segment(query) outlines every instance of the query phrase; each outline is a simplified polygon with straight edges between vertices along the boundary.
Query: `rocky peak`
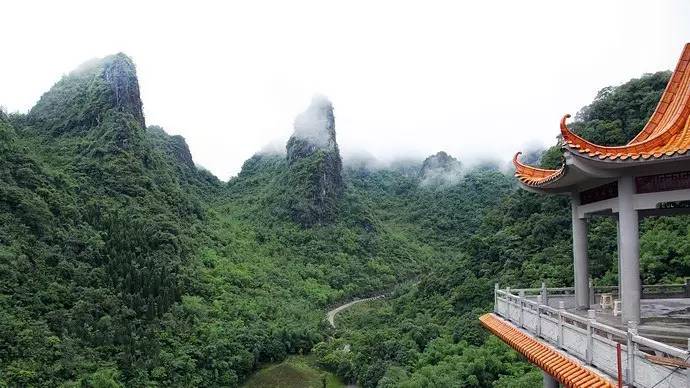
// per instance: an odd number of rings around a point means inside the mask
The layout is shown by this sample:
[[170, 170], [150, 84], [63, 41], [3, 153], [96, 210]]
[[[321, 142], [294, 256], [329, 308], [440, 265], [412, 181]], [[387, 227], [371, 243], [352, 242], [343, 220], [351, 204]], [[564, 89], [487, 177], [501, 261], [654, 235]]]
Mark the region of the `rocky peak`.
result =
[[101, 123], [108, 112], [115, 111], [131, 114], [143, 131], [145, 123], [135, 66], [131, 59], [122, 53], [118, 53], [104, 58], [91, 60], [86, 62], [60, 80], [47, 92], [43, 95], [29, 113], [29, 118], [32, 123], [40, 128], [59, 134], [83, 132], [95, 127]]
[[326, 98], [321, 96], [315, 96], [309, 107], [295, 119], [294, 132], [287, 143], [288, 181], [290, 196], [290, 209], [293, 219], [305, 226], [328, 223], [334, 220], [338, 201], [344, 189], [342, 177], [342, 163], [336, 139], [335, 122], [332, 103]]
[[325, 96], [315, 96], [312, 100], [310, 106], [302, 113], [297, 116], [294, 122], [294, 133], [290, 138], [287, 145], [287, 154], [288, 162], [307, 156], [314, 154], [317, 150], [322, 150], [335, 153], [340, 157], [336, 139], [334, 114], [331, 102]]
[[461, 162], [444, 151], [441, 151], [426, 158], [423, 163], [419, 173], [419, 177], [424, 185], [452, 185], [459, 182], [462, 176], [462, 166]]
[[143, 112], [143, 105], [141, 100], [137, 75], [135, 66], [132, 60], [123, 53], [119, 53], [104, 59], [103, 68], [101, 76], [110, 87], [112, 95], [112, 103], [115, 108], [121, 111], [132, 114], [137, 120], [141, 124], [142, 128], [146, 128]]

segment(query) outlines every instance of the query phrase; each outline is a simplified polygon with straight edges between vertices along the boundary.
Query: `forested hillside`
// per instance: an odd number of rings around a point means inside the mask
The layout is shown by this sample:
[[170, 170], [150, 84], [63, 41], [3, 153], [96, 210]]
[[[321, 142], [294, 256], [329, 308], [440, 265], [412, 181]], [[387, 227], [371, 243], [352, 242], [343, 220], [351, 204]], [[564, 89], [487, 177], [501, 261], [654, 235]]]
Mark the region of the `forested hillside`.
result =
[[[258, 154], [246, 161], [239, 175], [225, 183], [196, 166], [184, 139], [155, 126], [146, 126], [134, 63], [122, 53], [87, 63], [58, 81], [27, 114], [0, 114], [0, 386], [38, 386], [111, 387], [124, 386], [238, 386], [262, 364], [313, 351], [321, 366], [364, 386], [529, 386], [540, 377], [517, 355], [479, 328], [476, 317], [491, 307], [493, 282], [515, 285], [568, 285], [572, 280], [569, 205], [565, 198], [536, 196], [517, 189], [513, 176], [493, 168], [465, 168], [461, 162], [442, 152], [423, 161], [382, 168], [354, 162], [341, 164], [332, 103], [318, 97], [298, 118], [284, 154]], [[579, 115], [575, 127], [585, 136], [616, 145], [635, 134], [653, 108], [670, 74], [659, 72], [601, 92]], [[646, 281], [673, 281], [690, 274], [690, 251], [686, 218], [646, 220], [642, 229], [643, 272]], [[615, 283], [615, 231], [611, 222], [599, 221], [591, 229], [591, 259], [597, 283]], [[342, 317], [342, 325], [335, 331], [324, 322], [324, 310], [336, 302], [397, 287], [392, 298], [362, 306]], [[556, 146], [541, 157], [544, 165], [561, 163]]]

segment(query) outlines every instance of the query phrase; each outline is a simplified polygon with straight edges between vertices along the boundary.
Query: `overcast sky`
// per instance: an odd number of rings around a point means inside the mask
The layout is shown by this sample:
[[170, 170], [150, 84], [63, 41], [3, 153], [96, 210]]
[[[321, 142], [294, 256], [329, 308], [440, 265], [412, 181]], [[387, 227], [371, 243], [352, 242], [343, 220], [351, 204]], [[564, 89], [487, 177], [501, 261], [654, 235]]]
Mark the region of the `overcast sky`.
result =
[[337, 138], [344, 156], [365, 151], [385, 160], [396, 157], [421, 157], [443, 149], [467, 162], [483, 158], [507, 160], [519, 149], [554, 143], [559, 119], [566, 112], [575, 113], [592, 99], [601, 87], [618, 84], [644, 73], [673, 68], [684, 43], [690, 40], [690, 1], [504, 1], [444, 2], [360, 1], [190, 2], [186, 5], [169, 2], [112, 1], [4, 2], [1, 9], [0, 104], [12, 111], [26, 111], [62, 76], [86, 60], [122, 51], [133, 58], [137, 66], [147, 124], [161, 125], [170, 133], [186, 137], [196, 162], [225, 180], [239, 171], [243, 161], [268, 144], [288, 139], [295, 116], [306, 108], [313, 94], [327, 95], [335, 105]]

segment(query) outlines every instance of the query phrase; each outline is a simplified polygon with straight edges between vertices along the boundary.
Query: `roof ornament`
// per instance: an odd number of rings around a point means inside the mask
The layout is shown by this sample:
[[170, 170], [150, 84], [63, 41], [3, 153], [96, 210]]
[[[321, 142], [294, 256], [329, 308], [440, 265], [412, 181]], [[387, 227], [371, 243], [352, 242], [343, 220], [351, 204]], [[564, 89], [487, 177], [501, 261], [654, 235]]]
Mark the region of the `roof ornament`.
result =
[[567, 113], [561, 118], [560, 125], [560, 127], [561, 133], [564, 138], [564, 139], [570, 137], [574, 133], [567, 127], [566, 120], [571, 117], [571, 115]]
[[515, 166], [522, 165], [522, 164], [519, 160], [519, 156], [523, 154], [521, 153], [523, 152], [519, 151], [514, 155], [513, 159], [513, 163]]

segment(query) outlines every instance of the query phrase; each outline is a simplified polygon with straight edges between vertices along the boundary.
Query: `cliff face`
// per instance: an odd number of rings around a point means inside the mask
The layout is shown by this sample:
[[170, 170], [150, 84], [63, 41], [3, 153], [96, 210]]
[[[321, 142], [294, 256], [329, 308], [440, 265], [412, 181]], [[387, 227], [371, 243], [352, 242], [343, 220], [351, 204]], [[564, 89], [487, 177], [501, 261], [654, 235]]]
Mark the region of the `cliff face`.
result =
[[442, 150], [434, 155], [430, 156], [425, 159], [419, 172], [419, 177], [421, 180], [422, 185], [437, 186], [446, 186], [458, 183], [462, 177], [462, 163]]
[[315, 96], [307, 110], [296, 117], [294, 124], [294, 133], [290, 138], [287, 145], [287, 153], [288, 163], [291, 164], [297, 160], [313, 155], [318, 151], [322, 151], [332, 153], [340, 160], [338, 146], [336, 141], [335, 122], [332, 103], [326, 98], [321, 96]]
[[141, 128], [145, 128], [145, 123], [135, 66], [130, 58], [120, 53], [100, 59], [87, 62], [74, 71], [65, 76], [40, 98], [38, 102], [31, 110], [28, 117], [31, 123], [39, 129], [56, 134], [84, 132], [102, 123], [109, 112], [114, 111], [131, 115]]
[[294, 124], [294, 132], [287, 143], [288, 185], [290, 214], [295, 221], [305, 226], [328, 223], [333, 221], [336, 215], [338, 202], [343, 193], [342, 163], [336, 139], [334, 114], [332, 105], [328, 99], [318, 96], [313, 99], [308, 109], [297, 117]]
[[[156, 183], [164, 183], [162, 176], [173, 170], [174, 177], [166, 182], [180, 179], [185, 184], [215, 184], [216, 180], [196, 168], [188, 146], [182, 136], [170, 136], [161, 128], [156, 126], [146, 127], [136, 68], [132, 60], [124, 54], [120, 53], [99, 59], [88, 61], [60, 79], [52, 88], [43, 95], [26, 117], [26, 135], [41, 141], [47, 137], [52, 150], [48, 153], [68, 164], [72, 164], [85, 175], [110, 179], [108, 185], [129, 194], [146, 192]], [[119, 183], [110, 178], [118, 174]], [[76, 152], [76, 159], [69, 156]]]
[[110, 88], [111, 100], [113, 107], [123, 112], [132, 114], [137, 121], [141, 124], [142, 128], [146, 128], [143, 111], [143, 105], [140, 96], [138, 80], [135, 67], [131, 59], [122, 53], [118, 53], [104, 61], [101, 77], [103, 78]]

